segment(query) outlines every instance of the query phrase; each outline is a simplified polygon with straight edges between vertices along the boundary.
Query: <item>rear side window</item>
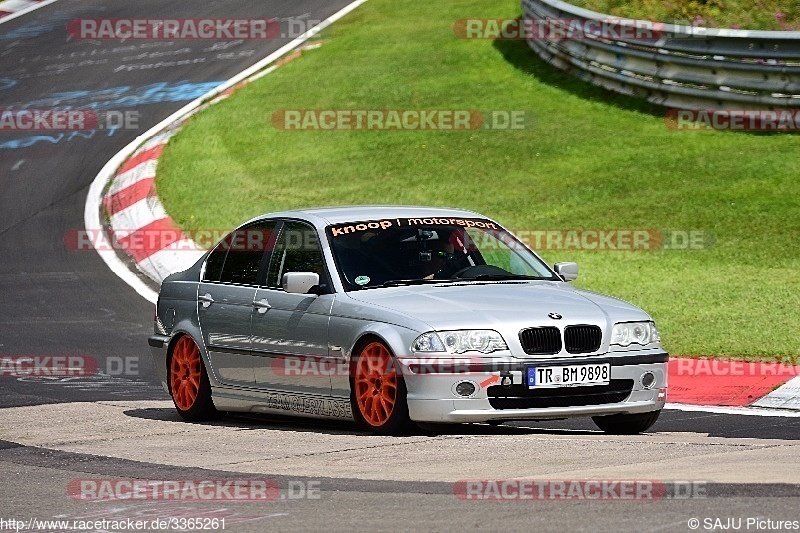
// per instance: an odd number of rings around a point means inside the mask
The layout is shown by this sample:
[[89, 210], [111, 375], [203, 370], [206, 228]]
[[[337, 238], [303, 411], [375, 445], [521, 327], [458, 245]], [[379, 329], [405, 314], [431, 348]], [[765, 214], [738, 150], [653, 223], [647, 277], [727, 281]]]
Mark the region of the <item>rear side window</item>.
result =
[[206, 264], [204, 280], [236, 284], [253, 285], [257, 283], [259, 270], [265, 253], [271, 250], [274, 244], [275, 236], [274, 231], [276, 224], [275, 220], [259, 223], [234, 231], [221, 241], [210, 254]]
[[207, 259], [204, 272], [203, 281], [214, 282], [218, 282], [221, 274], [233, 234], [231, 233], [218, 243]]

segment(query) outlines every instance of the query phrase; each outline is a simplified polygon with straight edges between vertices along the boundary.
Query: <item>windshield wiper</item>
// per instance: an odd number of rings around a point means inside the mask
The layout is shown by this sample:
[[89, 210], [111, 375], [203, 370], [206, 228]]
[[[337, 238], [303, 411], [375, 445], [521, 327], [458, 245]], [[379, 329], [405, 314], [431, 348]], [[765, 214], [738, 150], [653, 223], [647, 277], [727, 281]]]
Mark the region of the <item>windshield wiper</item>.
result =
[[473, 277], [463, 278], [437, 279], [422, 278], [420, 279], [399, 279], [389, 280], [379, 284], [360, 287], [362, 290], [367, 289], [393, 287], [432, 284], [451, 283], [481, 281], [503, 281], [507, 280], [522, 281], [541, 280], [554, 281], [555, 279], [551, 277], [541, 277], [511, 274], [481, 274]]
[[379, 284], [363, 287], [369, 289], [373, 288], [392, 287], [414, 285], [433, 284], [444, 283], [453, 280], [433, 279], [427, 279], [424, 278], [420, 279], [401, 279], [389, 280]]
[[533, 276], [512, 274], [480, 274], [473, 277], [461, 278], [457, 279], [460, 281], [492, 281], [515, 280], [519, 280], [523, 281], [528, 280], [543, 280], [554, 281], [554, 277], [549, 277]]

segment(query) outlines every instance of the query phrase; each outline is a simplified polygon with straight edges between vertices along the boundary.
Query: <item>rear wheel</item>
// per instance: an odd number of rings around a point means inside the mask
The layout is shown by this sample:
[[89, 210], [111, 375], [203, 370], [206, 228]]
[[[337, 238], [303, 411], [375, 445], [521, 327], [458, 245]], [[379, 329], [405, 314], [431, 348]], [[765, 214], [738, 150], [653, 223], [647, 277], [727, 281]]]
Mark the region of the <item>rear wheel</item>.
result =
[[354, 360], [354, 367], [351, 379], [352, 394], [351, 399], [356, 416], [362, 425], [375, 432], [392, 434], [408, 432], [412, 427], [408, 413], [405, 383], [398, 371], [397, 365], [390, 351], [382, 342], [375, 341], [367, 344], [360, 349]]
[[594, 423], [603, 431], [610, 434], [625, 435], [637, 434], [645, 431], [654, 425], [662, 411], [660, 410], [650, 412], [637, 414], [621, 414], [605, 416], [599, 416], [593, 417]]
[[207, 373], [204, 367], [198, 346], [189, 335], [182, 335], [174, 346], [170, 357], [168, 381], [170, 394], [177, 410], [181, 417], [188, 421], [200, 421], [214, 418], [218, 413], [215, 408], [211, 396], [211, 389]]

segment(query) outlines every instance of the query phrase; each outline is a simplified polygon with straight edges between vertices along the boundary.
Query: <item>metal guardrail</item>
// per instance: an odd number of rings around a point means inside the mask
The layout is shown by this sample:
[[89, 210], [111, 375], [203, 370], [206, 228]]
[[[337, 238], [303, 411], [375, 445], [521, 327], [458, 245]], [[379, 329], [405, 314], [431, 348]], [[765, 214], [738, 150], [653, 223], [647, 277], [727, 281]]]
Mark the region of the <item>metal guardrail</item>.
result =
[[[557, 39], [547, 35], [529, 37], [527, 43], [544, 60], [591, 83], [619, 93], [642, 97], [654, 103], [674, 108], [697, 109], [780, 109], [800, 107], [800, 31], [761, 31], [703, 28], [665, 24], [660, 26], [656, 39], [629, 39], [611, 38], [601, 32], [588, 32], [582, 39]], [[521, 0], [525, 19], [567, 19], [580, 22], [614, 20], [616, 24], [633, 27], [654, 26], [651, 22], [620, 19], [580, 8], [559, 0]], [[640, 35], [634, 32], [624, 32], [630, 35]]]

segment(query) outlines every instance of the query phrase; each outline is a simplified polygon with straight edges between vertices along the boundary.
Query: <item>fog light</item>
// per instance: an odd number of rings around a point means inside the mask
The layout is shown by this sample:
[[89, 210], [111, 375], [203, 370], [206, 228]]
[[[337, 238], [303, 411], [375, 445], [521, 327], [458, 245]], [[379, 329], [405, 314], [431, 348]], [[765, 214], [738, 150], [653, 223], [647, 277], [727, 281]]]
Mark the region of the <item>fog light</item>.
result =
[[463, 381], [456, 384], [455, 388], [455, 392], [459, 395], [464, 397], [468, 397], [475, 393], [476, 389], [476, 385], [469, 381]]
[[656, 378], [653, 372], [648, 372], [642, 373], [641, 380], [642, 385], [645, 389], [649, 389], [654, 386], [656, 382]]

